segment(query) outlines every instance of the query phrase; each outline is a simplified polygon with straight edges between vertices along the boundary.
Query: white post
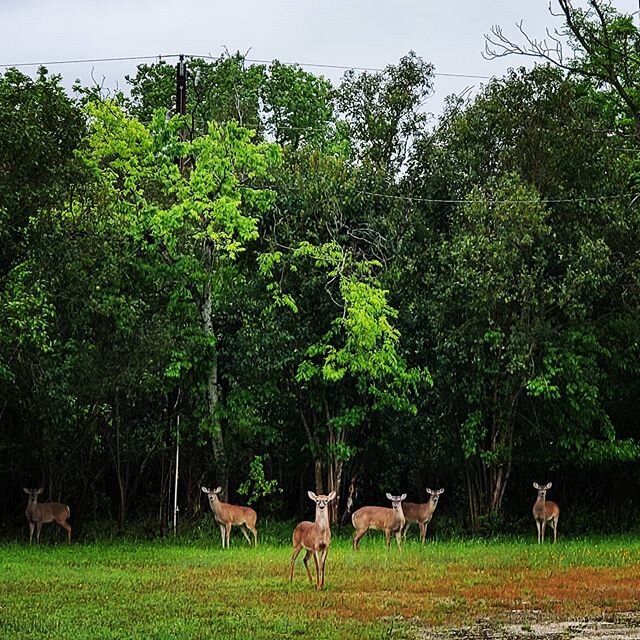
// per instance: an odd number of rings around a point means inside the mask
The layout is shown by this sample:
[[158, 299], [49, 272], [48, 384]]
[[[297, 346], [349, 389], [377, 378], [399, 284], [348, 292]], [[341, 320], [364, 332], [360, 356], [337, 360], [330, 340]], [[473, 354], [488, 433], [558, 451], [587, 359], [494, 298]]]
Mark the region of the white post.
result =
[[177, 530], [177, 522], [178, 506], [177, 502], [178, 492], [179, 463], [179, 428], [180, 416], [178, 413], [177, 419], [176, 442], [175, 476], [174, 487], [174, 498], [173, 521], [173, 532], [175, 537]]

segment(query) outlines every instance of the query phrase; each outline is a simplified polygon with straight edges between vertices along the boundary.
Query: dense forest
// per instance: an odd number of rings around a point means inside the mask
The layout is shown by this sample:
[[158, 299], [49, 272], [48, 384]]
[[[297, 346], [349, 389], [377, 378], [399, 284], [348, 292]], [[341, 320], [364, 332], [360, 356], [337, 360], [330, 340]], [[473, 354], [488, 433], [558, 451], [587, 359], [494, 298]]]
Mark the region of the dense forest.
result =
[[77, 86], [72, 97], [44, 67], [33, 77], [9, 68], [0, 81], [0, 536], [24, 536], [25, 487], [45, 487], [45, 497], [69, 503], [77, 535], [95, 523], [111, 522], [118, 531], [145, 521], [160, 530], [173, 520], [174, 481], [179, 460], [177, 491], [180, 527], [209, 516], [200, 485], [221, 486], [229, 500], [254, 506], [262, 518], [285, 519], [310, 510], [306, 490], [338, 494], [332, 521], [340, 521], [350, 488], [356, 504], [385, 504], [385, 491], [426, 502], [425, 487], [446, 487], [439, 506], [440, 531], [532, 531], [533, 482], [554, 482], [549, 496], [564, 508], [562, 535], [640, 527], [640, 34], [632, 19], [599, 0], [580, 10], [561, 0], [563, 45], [527, 37], [512, 41], [498, 28], [487, 40], [487, 55], [535, 55], [537, 64], [489, 81], [471, 98], [451, 96], [437, 119], [427, 117], [434, 67], [411, 52], [381, 72], [347, 72], [337, 86], [292, 64], [249, 64], [240, 54], [186, 61], [186, 103], [176, 108], [176, 74], [185, 67], [161, 62], [139, 65], [124, 94]]

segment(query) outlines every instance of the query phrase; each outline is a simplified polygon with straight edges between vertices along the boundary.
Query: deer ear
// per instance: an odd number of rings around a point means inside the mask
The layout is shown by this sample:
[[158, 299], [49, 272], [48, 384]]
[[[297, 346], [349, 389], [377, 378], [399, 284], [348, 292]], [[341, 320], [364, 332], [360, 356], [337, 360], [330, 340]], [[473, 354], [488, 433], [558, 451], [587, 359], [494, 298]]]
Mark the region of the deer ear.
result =
[[220, 486], [216, 488], [213, 492], [213, 493], [217, 494], [221, 493], [222, 489], [222, 487]]
[[551, 482], [546, 485], [546, 489], [550, 489], [552, 487], [552, 483]]
[[389, 500], [393, 500], [393, 496], [388, 492], [387, 491], [386, 496]]
[[534, 488], [538, 490], [540, 489], [540, 487], [537, 482], [534, 482], [533, 485]]
[[333, 500], [335, 497], [337, 492], [333, 491], [327, 496], [329, 501]]
[[407, 495], [406, 493], [403, 493], [399, 498], [400, 501], [402, 501], [406, 499]]
[[317, 501], [317, 497], [315, 493], [311, 491], [308, 491], [308, 494], [309, 498], [313, 500], [313, 501]]
[[23, 488], [23, 490], [26, 494], [30, 494], [30, 490], [26, 488]]
[[442, 488], [440, 490], [439, 488], [438, 494], [441, 494], [445, 492], [445, 490], [446, 489]]
[[429, 494], [433, 494], [434, 493], [430, 488], [426, 488], [426, 492]]
[[207, 487], [203, 486], [202, 485], [201, 489], [203, 493], [207, 493], [207, 494], [209, 493], [209, 489]]
[[42, 494], [44, 490], [43, 488], [39, 488], [36, 492], [37, 496], [38, 495]]

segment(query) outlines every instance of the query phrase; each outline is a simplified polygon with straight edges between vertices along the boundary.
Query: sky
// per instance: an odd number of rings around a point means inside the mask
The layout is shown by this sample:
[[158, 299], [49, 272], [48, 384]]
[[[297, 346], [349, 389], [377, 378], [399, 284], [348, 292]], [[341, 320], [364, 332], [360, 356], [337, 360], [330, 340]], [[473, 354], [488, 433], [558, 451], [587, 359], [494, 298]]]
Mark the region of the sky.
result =
[[[510, 67], [532, 64], [531, 59], [512, 57], [489, 60], [483, 59], [484, 37], [494, 25], [500, 25], [506, 34], [517, 36], [516, 23], [522, 21], [526, 32], [537, 38], [544, 37], [546, 27], [561, 27], [562, 23], [549, 12], [549, 0], [253, 0], [249, 1], [185, 0], [0, 0], [0, 25], [4, 26], [0, 46], [0, 65], [16, 65], [25, 73], [33, 74], [37, 66], [19, 66], [25, 63], [86, 59], [183, 54], [212, 56], [239, 51], [251, 59], [374, 69], [395, 63], [411, 49], [436, 67], [435, 92], [426, 109], [437, 115], [447, 94], [478, 90], [485, 79], [466, 76], [501, 76]], [[136, 65], [154, 59], [47, 65], [50, 71], [61, 74], [68, 89], [77, 77], [85, 84], [94, 84], [93, 78], [108, 89], [126, 89], [125, 74], [135, 75]], [[345, 70], [311, 65], [306, 69], [337, 82]], [[638, 10], [638, 0], [614, 0], [614, 7], [629, 14]]]

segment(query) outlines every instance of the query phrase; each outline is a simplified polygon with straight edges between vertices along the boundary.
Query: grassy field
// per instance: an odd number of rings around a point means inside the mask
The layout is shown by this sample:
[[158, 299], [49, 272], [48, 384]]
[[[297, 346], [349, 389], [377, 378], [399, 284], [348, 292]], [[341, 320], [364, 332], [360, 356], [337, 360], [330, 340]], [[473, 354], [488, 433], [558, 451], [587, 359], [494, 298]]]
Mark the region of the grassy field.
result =
[[204, 543], [173, 542], [66, 544], [47, 543], [29, 548], [28, 544], [0, 544], [0, 639], [175, 638], [265, 639], [270, 638], [420, 638], [429, 627], [451, 627], [474, 622], [480, 618], [502, 621], [512, 620], [515, 612], [534, 612], [549, 619], [599, 619], [620, 612], [637, 612], [640, 608], [640, 540], [634, 538], [574, 540], [538, 547], [531, 538], [524, 541], [468, 541], [427, 543], [424, 547], [411, 540], [400, 553], [394, 546], [387, 552], [380, 536], [367, 535], [358, 554], [351, 551], [349, 539], [335, 539], [328, 557], [326, 590], [317, 593], [309, 583], [299, 557], [293, 584], [287, 581], [290, 547], [267, 541], [256, 550], [248, 548], [242, 537], [234, 535], [231, 550], [221, 550], [218, 537]]

